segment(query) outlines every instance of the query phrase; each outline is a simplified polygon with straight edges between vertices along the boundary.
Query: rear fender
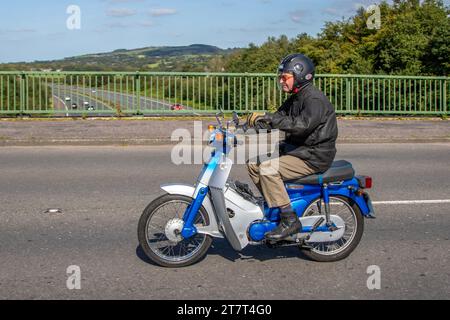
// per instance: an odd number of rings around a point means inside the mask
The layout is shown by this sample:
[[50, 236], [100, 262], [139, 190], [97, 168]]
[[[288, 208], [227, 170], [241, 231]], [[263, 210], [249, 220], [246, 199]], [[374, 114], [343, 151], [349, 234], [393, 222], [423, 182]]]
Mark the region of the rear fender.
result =
[[364, 196], [359, 196], [350, 188], [347, 187], [338, 189], [331, 190], [330, 188], [329, 192], [329, 196], [342, 196], [350, 199], [360, 208], [361, 212], [364, 217], [371, 218], [373, 213], [372, 212], [368, 205]]

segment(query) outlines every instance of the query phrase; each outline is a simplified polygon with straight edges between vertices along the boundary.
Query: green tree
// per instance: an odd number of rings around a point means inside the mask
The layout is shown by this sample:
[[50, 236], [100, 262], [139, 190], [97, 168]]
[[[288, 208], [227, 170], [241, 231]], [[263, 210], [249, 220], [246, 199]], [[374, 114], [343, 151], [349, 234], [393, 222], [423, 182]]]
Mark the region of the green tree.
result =
[[333, 22], [326, 22], [321, 32], [315, 38], [302, 33], [290, 41], [285, 35], [278, 38], [270, 38], [260, 46], [251, 43], [248, 48], [231, 54], [226, 61], [226, 70], [233, 72], [268, 72], [273, 73], [280, 59], [289, 53], [300, 52], [309, 56], [316, 64], [318, 73], [390, 74], [407, 75], [448, 75], [450, 62], [450, 31], [449, 8], [440, 0], [394, 0], [392, 4], [383, 1], [380, 5], [382, 22], [380, 30], [372, 30], [367, 27], [367, 21], [370, 15], [362, 8], [358, 9], [353, 17]]

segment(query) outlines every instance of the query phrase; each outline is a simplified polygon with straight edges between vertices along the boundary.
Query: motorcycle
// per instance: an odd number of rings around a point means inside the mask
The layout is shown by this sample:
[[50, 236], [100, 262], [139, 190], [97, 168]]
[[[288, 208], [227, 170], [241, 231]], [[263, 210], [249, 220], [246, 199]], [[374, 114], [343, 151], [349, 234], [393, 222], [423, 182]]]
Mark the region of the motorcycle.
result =
[[[209, 144], [213, 149], [210, 159], [204, 166], [194, 186], [182, 184], [167, 184], [160, 186], [166, 193], [156, 199], [145, 208], [138, 225], [138, 239], [141, 247], [150, 260], [160, 266], [173, 268], [189, 266], [203, 259], [212, 243], [213, 238], [225, 238], [234, 250], [241, 251], [249, 245], [265, 245], [273, 249], [288, 246], [296, 246], [310, 259], [320, 262], [333, 262], [346, 258], [355, 250], [361, 239], [364, 229], [364, 218], [375, 218], [370, 197], [366, 190], [372, 188], [372, 178], [367, 176], [356, 176], [352, 164], [344, 160], [334, 162], [325, 173], [315, 174], [291, 181], [285, 181], [286, 189], [290, 197], [292, 206], [299, 217], [302, 227], [297, 233], [278, 241], [265, 240], [265, 234], [273, 230], [280, 221], [280, 210], [276, 208], [269, 208], [263, 199], [256, 197], [247, 185], [239, 182], [228, 181], [233, 162], [230, 158], [230, 150], [238, 145], [237, 130], [247, 131], [247, 124], [240, 125], [238, 116], [234, 111], [233, 118], [225, 126], [220, 114], [216, 115], [218, 125], [213, 128]], [[236, 130], [232, 132], [231, 123]]]

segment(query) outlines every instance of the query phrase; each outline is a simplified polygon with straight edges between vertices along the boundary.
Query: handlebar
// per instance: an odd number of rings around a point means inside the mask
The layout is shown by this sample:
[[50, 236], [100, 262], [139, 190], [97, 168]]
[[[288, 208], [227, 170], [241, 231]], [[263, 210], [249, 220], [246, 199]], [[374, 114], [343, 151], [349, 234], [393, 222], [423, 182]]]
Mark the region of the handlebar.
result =
[[[227, 122], [227, 126], [226, 129], [228, 129], [229, 124], [233, 123], [236, 129], [236, 133], [240, 130], [242, 130], [245, 135], [250, 128], [251, 127], [249, 127], [247, 122], [246, 122], [242, 125], [239, 124], [240, 120], [238, 115], [237, 115], [236, 111], [233, 111], [233, 119]], [[216, 114], [216, 118], [220, 128], [223, 128], [223, 123], [220, 118], [220, 116], [224, 116], [224, 115], [222, 108], [220, 112]], [[257, 134], [259, 134], [259, 129], [255, 128], [254, 128]], [[271, 132], [270, 128], [267, 132]]]

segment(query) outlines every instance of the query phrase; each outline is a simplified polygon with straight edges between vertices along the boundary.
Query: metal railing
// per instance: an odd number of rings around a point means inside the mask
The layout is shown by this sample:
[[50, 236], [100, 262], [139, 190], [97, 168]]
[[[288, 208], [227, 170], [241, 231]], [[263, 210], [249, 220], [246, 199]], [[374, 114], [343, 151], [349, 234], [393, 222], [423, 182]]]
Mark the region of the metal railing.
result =
[[[275, 110], [287, 97], [278, 87], [276, 74], [180, 73], [69, 72], [0, 72], [0, 114], [12, 116], [21, 115], [54, 116], [124, 115], [179, 114], [196, 114], [213, 113], [220, 109], [227, 111], [235, 110], [241, 112]], [[448, 77], [421, 77], [365, 75], [316, 75], [315, 85], [326, 94], [334, 106], [338, 114], [364, 114], [421, 115], [449, 115], [450, 103], [447, 98], [450, 82]], [[182, 110], [173, 106], [177, 104], [182, 105]]]

